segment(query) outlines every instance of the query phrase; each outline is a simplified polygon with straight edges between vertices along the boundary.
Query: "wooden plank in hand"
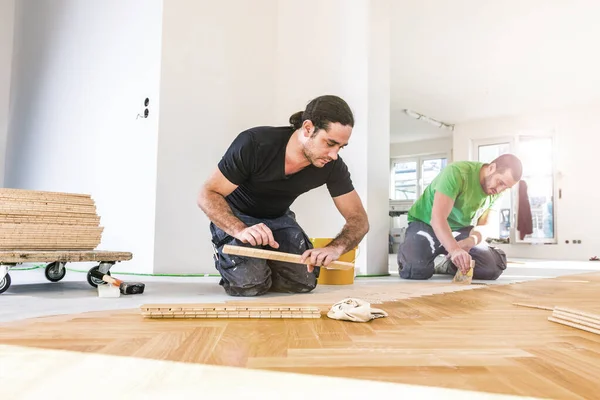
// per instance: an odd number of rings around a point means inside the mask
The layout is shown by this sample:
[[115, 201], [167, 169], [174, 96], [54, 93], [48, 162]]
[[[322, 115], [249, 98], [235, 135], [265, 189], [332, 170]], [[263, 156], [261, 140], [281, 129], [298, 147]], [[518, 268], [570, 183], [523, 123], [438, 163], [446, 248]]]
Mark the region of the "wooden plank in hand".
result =
[[[306, 265], [307, 264], [300, 261], [301, 255], [282, 252], [238, 246], [228, 245], [223, 246], [223, 253], [227, 254], [271, 260], [294, 263]], [[354, 264], [353, 263], [338, 261], [334, 261], [326, 267], [321, 268], [344, 270], [350, 270], [354, 268]]]

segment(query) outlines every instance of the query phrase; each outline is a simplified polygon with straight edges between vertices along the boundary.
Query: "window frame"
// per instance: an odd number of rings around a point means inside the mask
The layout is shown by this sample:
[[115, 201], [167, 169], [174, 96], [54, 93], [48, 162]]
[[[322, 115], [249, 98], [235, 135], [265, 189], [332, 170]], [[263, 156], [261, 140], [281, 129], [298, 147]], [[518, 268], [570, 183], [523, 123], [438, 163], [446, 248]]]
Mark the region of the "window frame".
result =
[[[390, 158], [390, 171], [389, 194], [390, 200], [399, 203], [412, 205], [423, 193], [425, 189], [423, 186], [423, 163], [428, 160], [445, 158], [447, 165], [451, 162], [449, 152], [432, 152], [430, 153], [424, 153], [416, 155], [395, 156]], [[417, 178], [415, 200], [395, 200], [394, 197], [395, 192], [394, 169], [394, 164], [398, 162], [416, 162], [417, 166], [416, 172]]]

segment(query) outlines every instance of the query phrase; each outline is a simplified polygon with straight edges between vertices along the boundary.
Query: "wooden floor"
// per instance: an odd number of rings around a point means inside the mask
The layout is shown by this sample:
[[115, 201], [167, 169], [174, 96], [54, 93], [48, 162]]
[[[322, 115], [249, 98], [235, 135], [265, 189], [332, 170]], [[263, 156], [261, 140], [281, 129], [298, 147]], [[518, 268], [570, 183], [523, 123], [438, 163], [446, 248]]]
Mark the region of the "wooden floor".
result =
[[[450, 293], [427, 295], [426, 282], [414, 285], [399, 284], [379, 286], [387, 300], [374, 306], [388, 311], [389, 317], [365, 323], [355, 323], [328, 319], [324, 314], [321, 319], [299, 320], [144, 320], [138, 310], [101, 312], [33, 319], [0, 325], [0, 343], [16, 345], [157, 359], [376, 380], [506, 394], [562, 399], [597, 398], [600, 388], [600, 336], [548, 321], [551, 311], [514, 306], [514, 301], [545, 306], [566, 306], [600, 314], [600, 273], [570, 276], [501, 286], [482, 286]], [[416, 297], [407, 299], [406, 291], [412, 286]], [[287, 302], [298, 300], [298, 295], [278, 299]], [[368, 289], [375, 298], [377, 284]], [[319, 304], [325, 311], [332, 302]], [[430, 283], [431, 292], [437, 292], [436, 284]], [[400, 293], [394, 301], [393, 288]], [[276, 302], [272, 297], [264, 302]]]

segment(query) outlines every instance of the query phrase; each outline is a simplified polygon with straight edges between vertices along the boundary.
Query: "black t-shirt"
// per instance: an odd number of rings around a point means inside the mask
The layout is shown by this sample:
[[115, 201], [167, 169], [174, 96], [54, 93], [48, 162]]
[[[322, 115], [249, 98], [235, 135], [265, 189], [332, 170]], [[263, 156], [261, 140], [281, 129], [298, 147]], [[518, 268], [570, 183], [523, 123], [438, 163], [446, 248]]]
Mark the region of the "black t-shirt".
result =
[[283, 215], [299, 195], [325, 184], [331, 196], [336, 197], [350, 192], [354, 189], [347, 166], [339, 156], [337, 160], [331, 161], [321, 168], [311, 165], [290, 176], [285, 176], [285, 152], [287, 144], [294, 131], [292, 127], [255, 127], [240, 133], [232, 143], [217, 166], [227, 179], [238, 186], [226, 199], [229, 203], [244, 214], [259, 218], [275, 218]]

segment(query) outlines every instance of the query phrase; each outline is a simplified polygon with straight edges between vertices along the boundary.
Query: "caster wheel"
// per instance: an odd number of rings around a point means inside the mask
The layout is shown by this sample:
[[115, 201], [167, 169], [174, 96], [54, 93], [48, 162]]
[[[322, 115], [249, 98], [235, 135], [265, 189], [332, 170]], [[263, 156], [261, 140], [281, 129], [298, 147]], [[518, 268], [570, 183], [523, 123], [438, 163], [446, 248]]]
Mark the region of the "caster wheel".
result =
[[[92, 277], [91, 272], [99, 269], [99, 265], [90, 269], [87, 274], [87, 280], [90, 285], [95, 288], [99, 285], [103, 285], [107, 283], [93, 276]], [[111, 276], [110, 272], [109, 270], [106, 274], [110, 276]]]
[[0, 294], [6, 291], [10, 287], [11, 283], [11, 279], [9, 274], [6, 274], [4, 278], [0, 282]]
[[66, 273], [66, 269], [63, 264], [62, 272], [60, 269], [60, 263], [58, 262], [52, 262], [46, 266], [45, 273], [45, 278], [52, 282], [57, 282], [61, 280], [65, 277]]

